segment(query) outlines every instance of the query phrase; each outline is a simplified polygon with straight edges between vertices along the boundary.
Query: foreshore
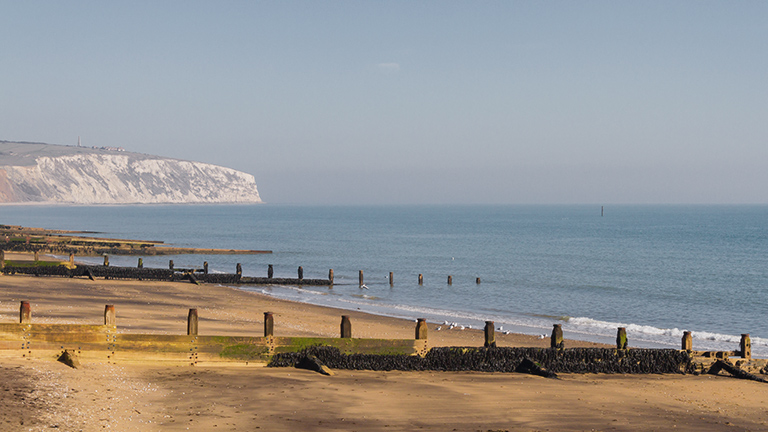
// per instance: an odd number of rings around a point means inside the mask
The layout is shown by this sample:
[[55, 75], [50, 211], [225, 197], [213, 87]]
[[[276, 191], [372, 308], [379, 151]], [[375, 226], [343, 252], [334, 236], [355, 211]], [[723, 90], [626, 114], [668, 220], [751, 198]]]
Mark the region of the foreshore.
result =
[[[176, 364], [141, 363], [121, 364], [88, 363], [75, 370], [55, 361], [29, 360], [3, 355], [0, 361], [0, 430], [119, 430], [123, 431], [202, 430], [456, 430], [461, 431], [528, 430], [768, 430], [768, 385], [719, 376], [645, 375], [564, 375], [555, 380], [520, 374], [474, 373], [340, 371], [330, 378], [307, 370], [266, 368], [258, 366], [211, 365], [183, 366]], [[275, 314], [275, 336], [305, 336], [338, 337], [340, 315], [350, 315], [353, 338], [414, 338], [414, 323], [410, 321], [281, 300], [229, 287], [183, 283], [97, 280], [16, 276], [0, 276], [0, 322], [18, 322], [19, 301], [30, 301], [34, 323], [100, 324], [105, 304], [115, 304], [118, 328], [121, 332], [184, 334], [188, 308], [198, 308], [200, 335], [261, 336], [264, 311]], [[435, 330], [439, 324], [429, 324], [429, 346], [482, 346], [481, 330]], [[533, 336], [496, 333], [499, 346], [549, 347], [549, 340]], [[567, 340], [565, 346], [598, 346], [592, 343]]]

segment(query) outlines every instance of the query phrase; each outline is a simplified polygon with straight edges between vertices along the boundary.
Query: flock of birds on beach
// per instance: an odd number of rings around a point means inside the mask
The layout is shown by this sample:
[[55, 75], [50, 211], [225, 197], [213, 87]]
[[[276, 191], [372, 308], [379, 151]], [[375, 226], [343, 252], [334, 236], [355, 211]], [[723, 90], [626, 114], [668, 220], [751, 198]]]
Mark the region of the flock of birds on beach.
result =
[[[457, 330], [472, 329], [472, 325], [466, 325], [468, 326], [461, 325], [455, 322], [444, 321], [443, 326], [447, 326], [447, 330], [459, 329]], [[504, 331], [502, 326], [497, 327], [497, 331], [501, 332], [505, 335], [511, 333], [508, 331]], [[442, 326], [437, 326], [436, 331], [442, 331]]]

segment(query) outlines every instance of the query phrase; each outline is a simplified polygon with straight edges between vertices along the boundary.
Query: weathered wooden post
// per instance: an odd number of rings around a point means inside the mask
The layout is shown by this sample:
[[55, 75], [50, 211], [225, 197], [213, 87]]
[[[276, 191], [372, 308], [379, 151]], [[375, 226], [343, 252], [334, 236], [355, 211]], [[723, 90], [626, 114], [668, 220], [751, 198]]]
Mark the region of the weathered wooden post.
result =
[[273, 266], [274, 265], [270, 264], [268, 266], [268, 273], [267, 277], [270, 279], [273, 278]]
[[328, 278], [331, 285], [334, 283], [334, 273], [333, 269], [329, 269], [329, 273]]
[[491, 347], [496, 348], [495, 333], [495, 323], [492, 321], [486, 321], [484, 331], [485, 337], [485, 341], [484, 346], [487, 348]]
[[416, 327], [415, 332], [415, 339], [420, 340], [427, 339], [428, 335], [428, 329], [427, 324], [425, 318], [418, 318]]
[[4, 269], [5, 267], [5, 258], [4, 251], [2, 250], [0, 250], [0, 269]]
[[419, 274], [418, 277], [418, 283], [419, 285], [423, 285], [423, 274]]
[[264, 337], [269, 337], [273, 336], [274, 332], [274, 318], [272, 312], [264, 312]]
[[38, 251], [34, 251], [34, 260], [35, 262], [39, 261], [39, 253]]
[[751, 359], [751, 343], [750, 334], [742, 334], [740, 344], [741, 358], [747, 359]]
[[394, 285], [393, 272], [389, 272], [389, 282], [390, 286], [392, 286]]
[[364, 277], [363, 270], [359, 270], [359, 286], [365, 285], [364, 284]]
[[626, 329], [625, 327], [619, 327], [617, 332], [616, 345], [617, 349], [622, 350], [624, 350], [628, 348], [628, 342], [627, 338]]
[[242, 267], [241, 263], [237, 263], [236, 266], [236, 274], [238, 278], [239, 279], [242, 275]]
[[69, 263], [71, 267], [74, 267], [74, 261], [75, 257], [74, 253], [70, 253], [69, 256]]
[[452, 285], [452, 277], [450, 274], [447, 278], [447, 283], [448, 285]]
[[169, 260], [169, 269], [173, 271], [174, 269], [174, 262], [173, 260]]
[[304, 275], [303, 274], [303, 268], [304, 267], [300, 266], [298, 268], [298, 278], [299, 280], [303, 280]]
[[189, 309], [188, 318], [187, 335], [194, 335], [194, 336], [198, 335], [198, 309], [194, 308]]
[[143, 258], [138, 258], [138, 261], [137, 268], [142, 269], [143, 267]]
[[479, 284], [481, 283], [481, 279], [482, 278], [478, 277], [476, 279], [476, 284], [480, 285]]
[[561, 324], [554, 324], [552, 333], [551, 338], [551, 348], [559, 349], [563, 349], [564, 347], [563, 335], [562, 328]]
[[685, 331], [683, 336], [682, 339], [682, 350], [691, 351], [692, 351], [692, 335], [690, 331]]
[[340, 337], [343, 338], [351, 338], [351, 323], [348, 315], [343, 315], [341, 320], [340, 329]]
[[203, 269], [204, 275], [208, 276], [208, 263], [206, 260], [203, 264]]
[[109, 257], [106, 253], [103, 258], [104, 258], [103, 262], [103, 266], [109, 266]]
[[106, 305], [105, 307], [104, 318], [104, 325], [106, 326], [110, 326], [115, 327], [116, 325], [116, 319], [115, 306], [113, 305]]
[[20, 308], [20, 324], [31, 324], [31, 307], [29, 301], [21, 301]]

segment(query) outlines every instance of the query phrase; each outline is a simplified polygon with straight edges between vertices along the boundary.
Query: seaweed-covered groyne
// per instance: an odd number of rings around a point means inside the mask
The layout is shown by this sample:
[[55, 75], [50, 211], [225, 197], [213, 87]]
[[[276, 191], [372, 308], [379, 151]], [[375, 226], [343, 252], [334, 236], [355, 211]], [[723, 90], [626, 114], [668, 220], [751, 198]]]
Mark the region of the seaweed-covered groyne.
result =
[[224, 284], [245, 284], [262, 285], [266, 284], [289, 285], [315, 285], [324, 286], [331, 285], [333, 281], [326, 279], [298, 279], [287, 278], [253, 277], [242, 276], [240, 272], [236, 273], [209, 273], [195, 269], [172, 269], [133, 267], [125, 267], [102, 265], [77, 265], [73, 268], [62, 265], [19, 265], [7, 264], [1, 271], [6, 274], [22, 274], [40, 276], [80, 277], [139, 280], [176, 281], [185, 281]]
[[515, 372], [527, 358], [546, 370], [556, 373], [607, 373], [640, 374], [688, 373], [693, 371], [691, 358], [688, 352], [668, 349], [632, 349], [628, 350], [589, 348], [556, 349], [500, 347], [480, 348], [437, 347], [431, 349], [423, 358], [418, 356], [396, 355], [343, 354], [338, 348], [317, 346], [298, 352], [276, 354], [268, 365], [272, 367], [294, 367], [310, 354], [332, 369], [370, 370], [443, 371]]

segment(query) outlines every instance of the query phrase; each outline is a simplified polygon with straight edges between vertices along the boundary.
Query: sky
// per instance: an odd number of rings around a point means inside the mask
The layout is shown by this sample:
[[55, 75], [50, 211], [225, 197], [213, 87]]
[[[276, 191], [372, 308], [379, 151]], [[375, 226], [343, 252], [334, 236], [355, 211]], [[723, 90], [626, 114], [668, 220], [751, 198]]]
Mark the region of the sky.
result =
[[254, 174], [262, 199], [271, 204], [345, 204], [768, 203], [768, 2], [756, 1], [272, 1], [0, 1], [0, 139], [75, 145], [79, 135], [86, 146], [121, 146], [131, 151], [222, 165]]

